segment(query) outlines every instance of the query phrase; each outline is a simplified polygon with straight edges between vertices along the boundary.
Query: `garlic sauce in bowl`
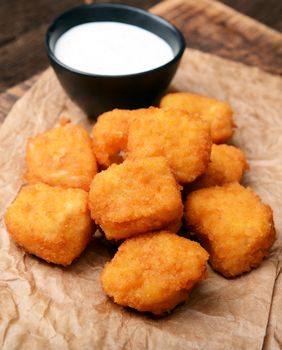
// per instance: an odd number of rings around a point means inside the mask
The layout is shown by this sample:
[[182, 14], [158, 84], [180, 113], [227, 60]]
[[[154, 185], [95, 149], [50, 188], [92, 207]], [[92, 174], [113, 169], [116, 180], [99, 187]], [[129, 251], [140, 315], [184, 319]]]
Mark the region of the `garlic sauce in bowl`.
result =
[[49, 60], [61, 84], [71, 99], [84, 110], [88, 116], [95, 119], [100, 114], [115, 108], [128, 109], [147, 107], [155, 104], [156, 100], [167, 88], [175, 73], [185, 49], [185, 41], [180, 31], [174, 26], [162, 18], [141, 9], [125, 5], [108, 3], [104, 4], [81, 5], [65, 12], [55, 19], [48, 29], [45, 38], [45, 44]]

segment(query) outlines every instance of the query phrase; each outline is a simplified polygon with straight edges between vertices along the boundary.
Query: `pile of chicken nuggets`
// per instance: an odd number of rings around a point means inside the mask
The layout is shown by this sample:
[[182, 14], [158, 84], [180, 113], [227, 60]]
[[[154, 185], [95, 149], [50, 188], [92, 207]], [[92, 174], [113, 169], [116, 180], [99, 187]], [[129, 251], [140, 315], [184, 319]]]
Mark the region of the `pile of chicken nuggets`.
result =
[[101, 282], [105, 293], [120, 305], [160, 316], [186, 300], [191, 289], [205, 278], [208, 260], [214, 270], [226, 277], [236, 277], [258, 266], [267, 255], [275, 239], [275, 232], [272, 210], [249, 188], [244, 187], [239, 183], [248, 167], [243, 151], [226, 143], [232, 136], [235, 128], [232, 109], [227, 103], [194, 94], [181, 92], [168, 94], [161, 99], [160, 107], [132, 110], [113, 110], [100, 115], [94, 125], [91, 137], [82, 127], [64, 120], [59, 127], [29, 139], [26, 152], [27, 171], [25, 177], [27, 183], [7, 210], [5, 220], [8, 231], [15, 242], [27, 251], [51, 263], [67, 266], [82, 253], [98, 228], [107, 240], [116, 242], [119, 246], [112, 260], [104, 266], [101, 276]]

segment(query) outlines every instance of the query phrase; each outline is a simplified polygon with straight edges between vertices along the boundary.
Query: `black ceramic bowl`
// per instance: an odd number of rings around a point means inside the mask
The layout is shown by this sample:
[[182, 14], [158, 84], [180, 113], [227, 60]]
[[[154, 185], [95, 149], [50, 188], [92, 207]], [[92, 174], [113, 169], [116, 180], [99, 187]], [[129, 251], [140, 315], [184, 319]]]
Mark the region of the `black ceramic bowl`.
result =
[[[136, 8], [124, 5], [116, 4], [96, 4], [92, 5], [82, 5], [74, 8], [60, 15], [50, 26], [47, 31], [45, 39], [45, 43], [51, 65], [55, 71], [59, 80], [66, 91], [73, 101], [77, 103], [90, 117], [94, 117], [103, 112], [117, 108], [133, 109], [150, 106], [163, 93], [169, 84], [175, 73], [185, 48], [185, 42], [183, 37], [179, 30], [165, 20], [146, 11]], [[61, 35], [71, 28], [77, 25], [90, 22], [100, 22], [103, 21], [111, 21], [124, 23], [138, 26], [152, 32], [166, 41], [171, 47], [175, 56], [166, 64], [154, 69], [140, 73], [124, 75], [107, 75], [91, 74], [85, 73], [69, 67], [64, 64], [57, 59], [54, 54], [54, 50], [56, 42]]]

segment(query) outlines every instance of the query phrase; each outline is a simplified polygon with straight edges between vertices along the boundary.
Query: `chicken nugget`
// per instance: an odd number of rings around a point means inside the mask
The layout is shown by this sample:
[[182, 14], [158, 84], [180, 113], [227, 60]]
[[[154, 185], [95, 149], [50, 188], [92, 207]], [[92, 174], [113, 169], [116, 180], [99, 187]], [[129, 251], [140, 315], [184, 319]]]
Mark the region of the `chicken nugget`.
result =
[[244, 172], [248, 169], [248, 165], [244, 153], [240, 149], [233, 146], [224, 144], [220, 145], [213, 144], [211, 154], [211, 160], [207, 169], [204, 174], [195, 180], [191, 185], [192, 190], [198, 189], [206, 187], [217, 186], [215, 185], [221, 186], [227, 183], [236, 182], [240, 182], [243, 176]]
[[160, 106], [163, 107], [168, 107], [179, 108], [198, 115], [205, 120], [210, 124], [212, 141], [215, 143], [220, 143], [224, 142], [230, 138], [233, 134], [233, 130], [235, 126], [232, 118], [233, 112], [229, 104], [210, 98], [186, 92], [180, 92], [176, 93], [170, 93], [165, 96], [161, 99]]
[[105, 168], [109, 166], [113, 163], [120, 163], [123, 159], [123, 154], [126, 150], [127, 146], [127, 138], [129, 123], [132, 118], [134, 114], [129, 110], [125, 110], [115, 109], [115, 110], [101, 114], [98, 118], [93, 128], [92, 133], [93, 147], [94, 151], [98, 164]]
[[39, 182], [38, 184], [28, 185], [22, 188], [15, 200], [8, 209], [5, 216], [5, 223], [9, 233], [15, 242], [22, 247], [28, 252], [37, 256], [49, 262], [65, 266], [69, 265], [74, 259], [80, 255], [90, 240], [92, 231], [92, 223], [89, 210], [87, 205], [88, 199], [88, 193], [80, 189], [65, 189], [58, 187], [53, 187]]
[[173, 109], [164, 109], [149, 107], [148, 113], [139, 118], [134, 119], [130, 125], [128, 136], [128, 158], [134, 158], [156, 156], [164, 156], [167, 160], [170, 167], [177, 181], [181, 183], [191, 182], [206, 171], [210, 158], [211, 146], [211, 138], [208, 124], [200, 119], [191, 115], [184, 111]]
[[197, 236], [205, 248], [210, 254], [210, 260], [212, 267], [226, 277], [235, 277], [258, 266], [267, 254], [275, 239], [275, 231], [272, 212], [271, 208], [267, 205], [263, 204], [258, 196], [250, 188], [245, 188], [237, 183], [232, 183], [221, 187], [217, 186], [198, 190], [189, 194], [185, 206], [185, 217], [187, 225]]
[[128, 306], [142, 312], [147, 311], [156, 315], [160, 315], [172, 309], [177, 305], [187, 299], [190, 290], [205, 277], [208, 257], [208, 253], [197, 243], [176, 235], [167, 231], [144, 234], [127, 240], [120, 246], [112, 261], [106, 264], [101, 275], [102, 286], [106, 294], [114, 299], [114, 302], [123, 306]]
[[98, 164], [104, 169], [114, 163], [120, 164], [126, 156], [127, 148], [127, 141], [129, 125], [134, 118], [138, 118], [147, 113], [147, 109], [126, 110], [122, 109], [114, 109], [114, 110], [101, 114], [98, 118], [93, 128], [92, 132], [93, 148]]
[[89, 186], [93, 178], [97, 171], [96, 161], [93, 153], [91, 140], [86, 131], [81, 126], [68, 123], [59, 127], [29, 139], [27, 144], [26, 159], [28, 170], [26, 176], [27, 181], [31, 183], [38, 182], [42, 182], [54, 186], [60, 186], [68, 188], [80, 188], [89, 191]]
[[130, 237], [139, 234], [168, 227], [171, 224], [175, 225], [176, 221], [182, 216], [183, 208], [180, 192], [180, 188], [177, 184], [164, 157], [153, 157], [133, 160], [126, 160], [120, 165], [113, 164], [107, 170], [103, 171], [96, 175], [92, 182], [89, 194], [89, 205], [92, 217], [95, 221], [103, 230], [107, 239], [113, 239], [117, 240]]

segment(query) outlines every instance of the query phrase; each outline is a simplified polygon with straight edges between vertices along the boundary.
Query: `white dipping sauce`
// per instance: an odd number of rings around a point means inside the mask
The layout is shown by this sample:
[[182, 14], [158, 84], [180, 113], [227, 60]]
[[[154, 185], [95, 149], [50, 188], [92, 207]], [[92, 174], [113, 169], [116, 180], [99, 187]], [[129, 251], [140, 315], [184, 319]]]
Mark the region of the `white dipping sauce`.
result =
[[170, 61], [174, 55], [170, 46], [161, 38], [151, 32], [136, 26], [117, 22], [92, 22], [79, 25], [72, 28], [63, 34], [56, 42], [54, 52], [56, 57], [64, 64], [81, 72], [104, 75], [124, 75], [142, 72], [156, 68]]

